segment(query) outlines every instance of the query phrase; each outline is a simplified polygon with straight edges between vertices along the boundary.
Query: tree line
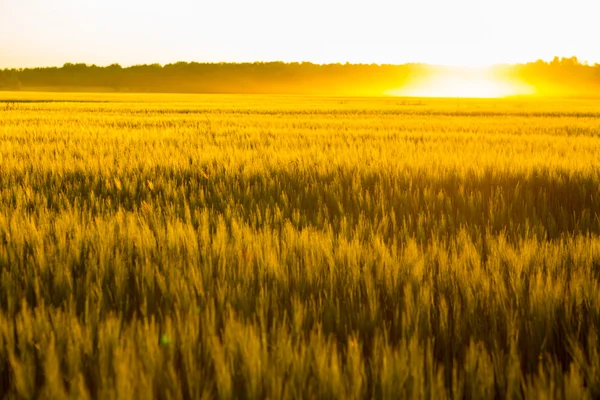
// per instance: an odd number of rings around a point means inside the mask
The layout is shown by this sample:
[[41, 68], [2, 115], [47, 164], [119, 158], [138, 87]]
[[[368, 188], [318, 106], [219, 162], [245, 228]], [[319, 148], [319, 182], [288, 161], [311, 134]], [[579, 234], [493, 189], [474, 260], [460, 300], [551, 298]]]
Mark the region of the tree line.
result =
[[[60, 67], [9, 69], [0, 70], [0, 90], [92, 91], [206, 93], [264, 93], [364, 95], [376, 95], [401, 86], [410, 80], [432, 72], [435, 68], [424, 64], [328, 64], [269, 62], [239, 63], [216, 63], [178, 62], [166, 65], [154, 64], [125, 67], [115, 64], [103, 67], [94, 65], [68, 63]], [[556, 58], [550, 62], [541, 61], [507, 66], [498, 66], [502, 74], [518, 79], [535, 87], [541, 93], [565, 92], [575, 94], [588, 93], [600, 93], [600, 64], [590, 65], [580, 63], [575, 57], [567, 58]]]
[[586, 63], [580, 63], [577, 57], [563, 58], [555, 57], [552, 61], [546, 62], [539, 60], [535, 62], [520, 64], [508, 67], [508, 73], [515, 77], [532, 86], [541, 94], [566, 94], [596, 96], [600, 96], [600, 64], [589, 65]]

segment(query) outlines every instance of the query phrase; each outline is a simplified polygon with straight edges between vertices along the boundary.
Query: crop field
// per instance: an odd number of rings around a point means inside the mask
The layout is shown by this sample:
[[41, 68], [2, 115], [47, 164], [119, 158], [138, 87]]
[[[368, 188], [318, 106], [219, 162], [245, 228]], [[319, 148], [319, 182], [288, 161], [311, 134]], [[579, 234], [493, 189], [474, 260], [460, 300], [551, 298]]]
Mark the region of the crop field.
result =
[[514, 98], [485, 100], [205, 95], [64, 94], [0, 92], [0, 398], [145, 399], [253, 399], [266, 398], [361, 399], [600, 398], [600, 100]]

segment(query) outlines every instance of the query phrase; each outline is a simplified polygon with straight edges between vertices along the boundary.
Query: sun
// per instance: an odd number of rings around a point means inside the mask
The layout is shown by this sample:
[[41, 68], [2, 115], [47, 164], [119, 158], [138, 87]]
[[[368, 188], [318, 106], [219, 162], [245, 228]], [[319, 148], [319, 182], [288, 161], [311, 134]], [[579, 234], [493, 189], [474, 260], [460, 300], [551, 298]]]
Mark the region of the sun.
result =
[[497, 75], [487, 68], [474, 68], [462, 67], [460, 68], [440, 68], [423, 77], [416, 78], [401, 87], [389, 91], [385, 94], [394, 96], [413, 97], [468, 98], [498, 98], [519, 95], [535, 94], [533, 88], [525, 84]]

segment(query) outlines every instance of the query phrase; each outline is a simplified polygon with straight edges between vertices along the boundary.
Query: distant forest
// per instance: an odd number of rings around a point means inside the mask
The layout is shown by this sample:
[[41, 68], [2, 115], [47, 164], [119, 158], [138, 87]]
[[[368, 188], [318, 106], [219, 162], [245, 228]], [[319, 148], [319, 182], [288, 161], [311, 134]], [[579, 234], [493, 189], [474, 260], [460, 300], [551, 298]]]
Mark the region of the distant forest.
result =
[[[132, 66], [124, 68], [117, 64], [104, 67], [93, 65], [67, 63], [61, 67], [10, 69], [0, 70], [0, 90], [82, 91], [193, 93], [262, 93], [299, 94], [365, 95], [378, 95], [388, 90], [400, 87], [411, 79], [429, 74], [445, 67], [435, 67], [423, 64], [386, 65], [370, 64], [328, 64], [269, 62], [241, 63], [213, 63], [179, 62], [162, 66], [158, 64]], [[550, 62], [540, 61], [524, 64], [496, 66], [497, 72], [505, 77], [522, 81], [533, 86], [540, 94], [600, 95], [600, 64], [590, 65], [580, 63], [575, 57], [567, 58], [556, 58]]]

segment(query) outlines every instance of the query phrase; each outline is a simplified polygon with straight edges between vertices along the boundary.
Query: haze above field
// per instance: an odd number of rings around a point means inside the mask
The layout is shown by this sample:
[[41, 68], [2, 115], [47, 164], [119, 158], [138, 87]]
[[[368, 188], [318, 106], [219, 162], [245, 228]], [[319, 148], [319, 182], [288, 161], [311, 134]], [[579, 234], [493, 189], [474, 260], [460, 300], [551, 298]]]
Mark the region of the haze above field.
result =
[[595, 0], [573, 0], [569, 2], [534, 0], [462, 0], [390, 1], [378, 0], [367, 2], [333, 0], [325, 1], [282, 2], [273, 0], [201, 2], [186, 0], [158, 1], [76, 0], [3, 0], [0, 5], [0, 68], [15, 68], [56, 65], [72, 62], [106, 65], [117, 62], [123, 65], [166, 63], [182, 60], [203, 62], [308, 61], [315, 63], [399, 63], [416, 62], [465, 66], [532, 61], [539, 59], [549, 60], [556, 56], [574, 56], [591, 63], [600, 62], [600, 48], [593, 43], [597, 37]]
[[100, 92], [211, 93], [351, 95], [368, 96], [452, 97], [493, 98], [517, 95], [535, 95], [599, 97], [600, 92], [600, 64], [592, 66], [580, 63], [576, 58], [556, 58], [550, 62], [539, 61], [525, 64], [485, 67], [444, 67], [413, 63], [400, 65], [356, 64], [328, 64], [268, 62], [244, 63], [186, 63], [138, 65], [124, 68], [117, 64], [104, 67], [93, 65], [67, 63], [61, 67], [13, 69], [0, 70], [0, 90]]

